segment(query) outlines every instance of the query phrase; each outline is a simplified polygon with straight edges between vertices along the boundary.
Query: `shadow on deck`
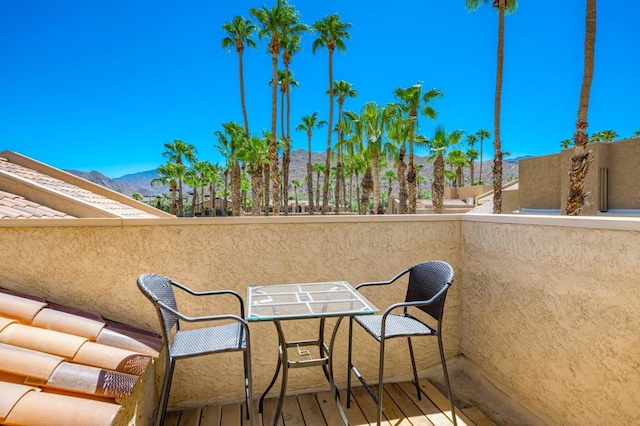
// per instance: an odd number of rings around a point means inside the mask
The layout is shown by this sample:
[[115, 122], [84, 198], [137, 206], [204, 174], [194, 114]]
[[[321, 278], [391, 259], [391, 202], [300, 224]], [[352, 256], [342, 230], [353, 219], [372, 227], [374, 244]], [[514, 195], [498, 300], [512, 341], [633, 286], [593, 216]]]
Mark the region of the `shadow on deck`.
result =
[[[443, 395], [430, 383], [425, 378], [421, 383], [422, 398], [418, 400], [413, 383], [407, 382], [384, 384], [385, 393], [383, 413], [385, 420], [382, 425], [426, 425], [445, 426], [452, 425], [448, 399]], [[293, 426], [340, 425], [341, 421], [330, 391], [319, 392], [286, 396], [283, 405], [280, 425]], [[244, 404], [215, 405], [181, 411], [174, 411], [167, 413], [164, 426], [203, 426], [218, 425], [225, 426], [248, 425], [248, 420], [243, 416]], [[351, 409], [344, 409], [350, 425], [375, 425], [376, 405], [363, 387], [352, 388]], [[458, 426], [496, 426], [477, 406], [461, 409], [456, 408]], [[259, 414], [255, 402], [255, 426], [267, 426], [273, 424], [273, 416], [277, 402], [276, 398], [265, 399], [264, 413]], [[344, 406], [344, 390], [341, 391]]]

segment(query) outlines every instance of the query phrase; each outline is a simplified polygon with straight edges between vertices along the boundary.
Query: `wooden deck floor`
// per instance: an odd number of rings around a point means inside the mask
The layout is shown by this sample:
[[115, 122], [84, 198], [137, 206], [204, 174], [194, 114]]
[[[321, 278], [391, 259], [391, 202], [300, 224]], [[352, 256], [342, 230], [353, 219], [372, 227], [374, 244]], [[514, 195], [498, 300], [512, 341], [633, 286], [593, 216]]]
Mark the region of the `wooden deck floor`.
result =
[[[390, 384], [385, 385], [385, 392], [383, 413], [386, 421], [382, 424], [396, 426], [423, 425], [448, 426], [452, 425], [448, 399], [426, 380], [421, 381], [422, 399], [418, 400], [415, 391], [415, 386], [409, 382]], [[341, 421], [330, 391], [326, 391], [285, 397], [281, 416], [285, 426], [329, 426], [340, 425]], [[165, 421], [164, 426], [233, 426], [250, 424], [243, 416], [244, 404], [233, 404], [209, 406], [182, 411], [168, 412]], [[350, 425], [375, 425], [376, 405], [363, 387], [352, 388], [352, 399], [351, 408], [345, 411]], [[495, 426], [495, 424], [476, 407], [461, 409], [456, 408], [457, 424], [461, 426]], [[264, 413], [257, 414], [257, 400], [255, 406], [255, 426], [269, 426], [273, 424], [273, 416], [277, 402], [276, 398], [265, 399]], [[344, 407], [344, 390], [341, 393]]]

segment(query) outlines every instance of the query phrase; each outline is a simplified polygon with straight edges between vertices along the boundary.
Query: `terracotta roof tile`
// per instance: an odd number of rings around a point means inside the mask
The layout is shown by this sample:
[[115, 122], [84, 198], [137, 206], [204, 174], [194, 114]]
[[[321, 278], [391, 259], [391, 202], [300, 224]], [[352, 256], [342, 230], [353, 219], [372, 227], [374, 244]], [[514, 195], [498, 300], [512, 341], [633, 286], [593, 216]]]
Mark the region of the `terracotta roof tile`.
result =
[[[120, 202], [92, 192], [42, 173], [17, 164], [0, 157], [0, 169], [0, 173], [7, 173], [38, 184], [51, 190], [56, 191], [65, 196], [76, 199], [123, 218], [156, 218], [157, 216], [135, 208]], [[73, 216], [49, 208], [45, 209], [40, 205], [17, 195], [0, 191], [0, 207], [9, 208], [11, 211], [0, 208], [0, 218], [72, 218]]]
[[21, 294], [0, 288], [0, 424], [31, 425], [59, 424], [70, 425], [111, 425], [120, 409], [119, 402], [130, 396], [139, 377], [145, 370], [152, 357], [157, 357], [162, 343], [157, 335], [125, 325], [105, 320], [98, 314], [49, 303], [39, 298]]

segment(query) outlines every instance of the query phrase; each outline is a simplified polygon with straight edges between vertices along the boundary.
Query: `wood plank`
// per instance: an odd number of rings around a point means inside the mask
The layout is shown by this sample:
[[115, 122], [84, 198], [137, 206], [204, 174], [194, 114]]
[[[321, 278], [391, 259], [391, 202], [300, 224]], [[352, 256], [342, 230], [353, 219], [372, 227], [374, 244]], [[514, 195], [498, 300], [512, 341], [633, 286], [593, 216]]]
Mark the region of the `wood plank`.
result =
[[206, 406], [202, 408], [202, 410], [200, 422], [200, 426], [220, 426], [221, 409], [221, 405], [214, 405], [212, 406]]
[[[258, 410], [258, 401], [253, 401], [253, 414], [254, 426], [263, 426], [262, 414]], [[241, 405], [242, 419], [242, 426], [250, 426], [250, 420], [246, 416], [246, 411], [245, 404], [244, 401]]]
[[306, 426], [327, 426], [323, 416], [322, 411], [314, 394], [302, 394], [298, 395], [298, 401]]
[[231, 404], [223, 405], [221, 409], [221, 425], [230, 426], [239, 426], [242, 424], [242, 420], [241, 407], [240, 403], [235, 403]]
[[383, 414], [392, 425], [397, 426], [411, 426], [412, 424], [406, 417], [405, 415], [392, 398], [389, 397], [386, 391], [386, 387], [389, 385], [384, 385], [385, 393], [383, 399]]
[[320, 407], [327, 425], [338, 425], [342, 424], [342, 420], [337, 408], [331, 391], [316, 392], [316, 398]]
[[477, 426], [497, 426], [479, 407], [475, 406], [473, 407], [469, 407], [460, 410]]
[[201, 408], [197, 408], [195, 409], [191, 409], [182, 411], [178, 425], [179, 426], [199, 426], [200, 422], [201, 412]]
[[421, 400], [418, 401], [414, 384], [409, 382], [405, 382], [401, 383], [398, 383], [398, 387], [405, 393], [424, 414], [428, 418], [430, 422], [437, 426], [452, 426], [452, 421], [441, 412], [439, 408], [435, 406], [433, 402], [428, 398], [423, 396]]
[[[352, 387], [352, 404], [355, 402], [359, 406], [367, 421], [371, 424], [376, 424], [377, 420], [377, 405], [363, 386]], [[385, 414], [383, 409], [383, 415], [381, 421], [381, 425], [389, 426], [390, 424], [386, 419]]]
[[356, 426], [370, 425], [364, 414], [357, 403], [352, 396], [351, 408], [346, 408], [346, 390], [345, 388], [341, 394], [342, 398], [340, 402], [346, 415], [349, 422], [349, 425]]
[[[432, 384], [427, 380], [421, 380], [420, 385], [421, 391], [451, 420], [452, 419], [449, 400]], [[463, 413], [458, 408], [456, 411], [457, 422], [458, 426], [472, 426], [473, 422]]]
[[296, 396], [285, 396], [283, 403], [282, 410], [282, 414], [285, 425], [290, 426], [305, 426], [303, 416]]
[[433, 426], [433, 424], [428, 418], [416, 405], [410, 396], [408, 396], [396, 383], [385, 385], [385, 393], [386, 391], [385, 399], [390, 398], [395, 402], [406, 418], [410, 421], [412, 425], [421, 426]]
[[[268, 398], [264, 400], [263, 413], [262, 412], [263, 425], [270, 426], [274, 424], [274, 417], [277, 406], [277, 398]], [[281, 414], [277, 424], [283, 424], [282, 419], [282, 414]]]
[[178, 424], [180, 417], [181, 412], [179, 411], [170, 411], [165, 414], [165, 417], [163, 423], [164, 426], [178, 426]]

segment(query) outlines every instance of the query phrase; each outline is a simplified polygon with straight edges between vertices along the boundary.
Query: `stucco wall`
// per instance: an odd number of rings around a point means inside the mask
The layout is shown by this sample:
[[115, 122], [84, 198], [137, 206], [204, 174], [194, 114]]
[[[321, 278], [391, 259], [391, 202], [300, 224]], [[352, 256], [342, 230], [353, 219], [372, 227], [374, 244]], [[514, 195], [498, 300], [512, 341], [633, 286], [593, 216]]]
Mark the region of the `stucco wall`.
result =
[[[156, 315], [151, 305], [138, 290], [134, 280], [143, 272], [153, 272], [167, 275], [195, 289], [230, 288], [245, 296], [247, 285], [344, 279], [353, 283], [390, 278], [409, 265], [428, 259], [442, 259], [460, 269], [460, 216], [366, 217], [331, 217], [176, 219], [139, 220], [54, 220], [31, 222], [14, 220], [0, 222], [0, 286], [42, 296], [63, 304], [96, 311], [108, 318], [159, 331]], [[242, 399], [242, 358], [238, 352], [178, 361], [170, 406], [179, 407]], [[266, 387], [274, 371], [277, 351], [275, 327], [269, 323], [252, 323], [251, 328], [255, 391], [258, 396]], [[445, 343], [449, 357], [460, 352], [460, 286], [456, 283], [448, 295], [445, 327]], [[391, 341], [388, 347], [388, 377], [410, 375], [406, 341]], [[373, 380], [378, 364], [371, 338], [361, 333], [356, 345], [356, 359], [362, 372]], [[291, 371], [288, 390], [326, 388], [327, 384], [319, 368]], [[347, 322], [343, 322], [338, 336], [335, 368], [338, 384], [346, 381]], [[416, 350], [419, 368], [424, 369], [439, 362], [435, 339], [423, 339]], [[289, 338], [315, 338], [318, 322], [284, 322], [285, 332]], [[180, 307], [192, 316], [224, 308], [230, 302], [207, 302], [182, 299]], [[367, 294], [380, 308], [404, 297], [403, 289], [394, 293]], [[334, 320], [329, 320], [328, 330], [332, 330]]]
[[465, 218], [462, 229], [463, 353], [491, 374], [492, 379], [505, 385], [536, 413], [552, 419], [553, 424], [571, 425], [600, 424], [640, 424], [640, 365], [638, 356], [640, 352], [640, 279], [637, 274], [640, 263], [640, 220], [617, 221], [576, 218], [537, 218], [504, 215], [499, 218]]
[[609, 193], [608, 204], [609, 209], [640, 209], [640, 167], [638, 167], [638, 159], [640, 159], [640, 138], [634, 138], [617, 142], [614, 144], [607, 144], [608, 150]]
[[561, 176], [560, 169], [560, 155], [552, 155], [521, 159], [519, 162], [519, 185], [518, 194], [520, 207], [525, 208], [548, 209], [560, 209], [560, 197]]

